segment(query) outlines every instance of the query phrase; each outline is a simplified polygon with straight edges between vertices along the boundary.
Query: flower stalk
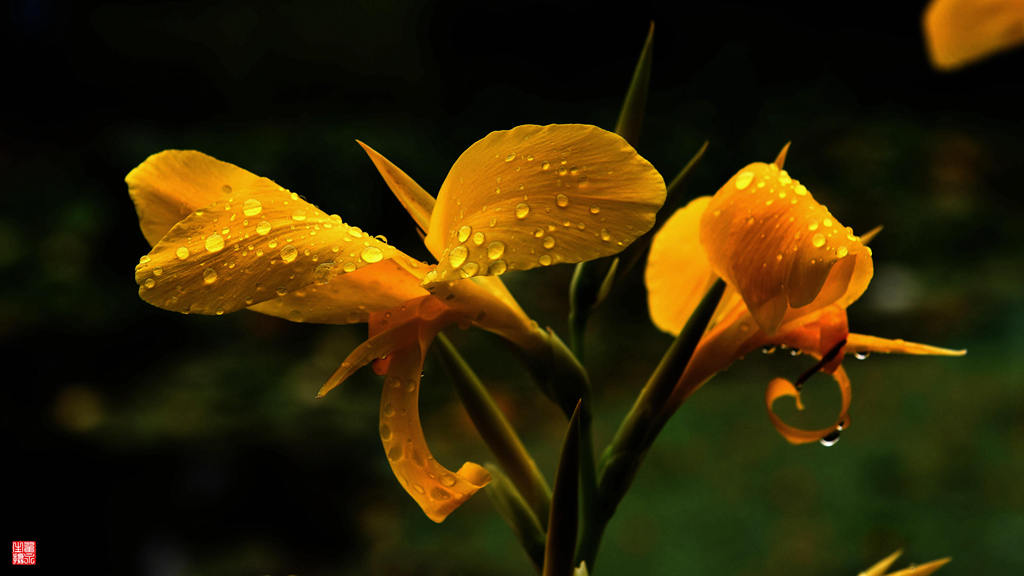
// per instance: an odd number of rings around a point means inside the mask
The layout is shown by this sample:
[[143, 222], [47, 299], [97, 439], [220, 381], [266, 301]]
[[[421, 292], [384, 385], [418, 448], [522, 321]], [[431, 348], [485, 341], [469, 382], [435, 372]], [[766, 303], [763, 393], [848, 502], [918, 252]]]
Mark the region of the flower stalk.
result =
[[438, 334], [436, 341], [437, 353], [451, 377], [456, 391], [467, 413], [481, 437], [494, 455], [521, 497], [527, 503], [535, 518], [546, 521], [549, 513], [551, 494], [550, 488], [532, 457], [479, 378], [448, 338], [443, 334]]

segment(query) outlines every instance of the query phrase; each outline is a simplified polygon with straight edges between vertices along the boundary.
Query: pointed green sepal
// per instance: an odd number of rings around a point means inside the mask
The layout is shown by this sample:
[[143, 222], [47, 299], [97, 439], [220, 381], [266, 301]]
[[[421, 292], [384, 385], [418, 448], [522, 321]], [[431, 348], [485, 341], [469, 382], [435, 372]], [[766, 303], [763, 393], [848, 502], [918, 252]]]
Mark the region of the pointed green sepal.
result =
[[615, 132], [625, 138], [632, 146], [636, 147], [638, 142], [642, 126], [650, 82], [654, 31], [654, 23], [652, 20], [641, 54], [639, 58], [616, 125]]
[[517, 538], [538, 571], [542, 569], [545, 552], [545, 535], [541, 523], [507, 476], [497, 467], [493, 465], [485, 465], [491, 476], [491, 482], [486, 486], [485, 490], [497, 509], [499, 513], [515, 533]]
[[435, 349], [450, 375], [461, 402], [479, 434], [532, 510], [535, 517], [546, 521], [550, 505], [551, 493], [547, 483], [532, 457], [483, 384], [449, 339], [443, 334], [437, 334]]
[[580, 437], [580, 399], [572, 413], [563, 444], [556, 476], [545, 549], [543, 572], [543, 576], [571, 576], [573, 572], [578, 523], [579, 501]]

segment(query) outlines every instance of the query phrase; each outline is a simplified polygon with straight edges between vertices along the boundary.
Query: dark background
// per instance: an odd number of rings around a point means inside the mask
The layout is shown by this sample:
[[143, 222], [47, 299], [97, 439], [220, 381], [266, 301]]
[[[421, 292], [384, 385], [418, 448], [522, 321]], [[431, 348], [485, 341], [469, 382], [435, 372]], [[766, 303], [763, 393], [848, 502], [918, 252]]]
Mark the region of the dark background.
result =
[[[626, 2], [613, 9], [529, 2], [94, 2], [20, 1], [3, 6], [3, 117], [0, 123], [0, 338], [7, 372], [0, 390], [4, 455], [0, 529], [4, 540], [38, 540], [39, 572], [126, 574], [527, 574], [529, 563], [483, 493], [438, 526], [426, 519], [391, 476], [376, 433], [378, 379], [366, 370], [319, 402], [313, 393], [365, 334], [365, 328], [300, 325], [247, 312], [216, 318], [181, 316], [148, 306], [138, 298], [132, 267], [147, 250], [122, 178], [149, 154], [168, 148], [196, 148], [270, 178], [422, 259], [426, 251], [354, 139], [367, 141], [434, 192], [460, 151], [489, 131], [526, 123], [585, 122], [612, 129], [650, 20], [657, 24], [651, 96], [640, 150], [669, 180], [706, 138], [712, 145], [691, 181], [690, 195], [707, 194], [749, 161], [771, 159], [786, 140], [793, 142], [787, 166], [842, 222], [859, 230], [887, 226], [873, 245], [877, 272], [870, 290], [850, 311], [853, 330], [971, 350], [963, 359], [883, 358], [847, 362], [854, 387], [853, 426], [835, 448], [789, 446], [773, 431], [763, 410], [763, 387], [773, 375], [796, 376], [810, 361], [776, 356], [748, 358], [693, 397], [660, 438], [607, 534], [598, 568], [607, 574], [853, 574], [899, 547], [908, 563], [953, 555], [943, 574], [1011, 574], [1024, 572], [1024, 361], [1024, 243], [1020, 240], [1024, 52], [1007, 53], [950, 76], [929, 69], [920, 35], [920, 3], [821, 4], [812, 9], [784, 4]], [[595, 318], [586, 355], [598, 395], [597, 443], [603, 446], [670, 339], [650, 326], [638, 274]], [[490, 385], [551, 479], [564, 423], [490, 334], [456, 331], [453, 337]], [[444, 370], [431, 358], [425, 368], [423, 417], [435, 456], [448, 465], [490, 459], [453, 397]], [[563, 334], [568, 266], [505, 277], [528, 313]], [[837, 393], [822, 385], [808, 388], [806, 423], [824, 424], [837, 407]]]

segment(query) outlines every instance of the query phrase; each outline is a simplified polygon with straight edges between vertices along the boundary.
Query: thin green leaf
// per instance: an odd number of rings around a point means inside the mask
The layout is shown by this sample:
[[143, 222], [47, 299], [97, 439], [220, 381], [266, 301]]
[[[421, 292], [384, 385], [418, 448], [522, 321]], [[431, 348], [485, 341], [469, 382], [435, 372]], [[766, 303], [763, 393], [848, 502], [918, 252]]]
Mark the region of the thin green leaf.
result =
[[580, 400], [572, 414], [563, 444], [556, 476], [545, 550], [543, 576], [570, 576], [573, 571], [578, 523], [579, 501], [580, 435], [579, 425], [582, 400]]
[[650, 82], [654, 31], [654, 23], [652, 20], [646, 40], [639, 58], [616, 125], [615, 132], [622, 136], [633, 146], [637, 146], [642, 126]]
[[452, 378], [458, 396], [480, 435], [525, 500], [528, 502], [536, 517], [546, 521], [550, 504], [551, 494], [547, 483], [535, 462], [506, 418], [476, 374], [445, 335], [438, 334], [435, 349]]
[[545, 535], [539, 520], [527, 504], [514, 485], [502, 471], [493, 465], [485, 465], [491, 475], [491, 481], [485, 489], [500, 514], [506, 522], [513, 530], [522, 546], [538, 571], [542, 569], [545, 551]]
[[606, 517], [610, 517], [632, 482], [644, 456], [665, 423], [663, 409], [698, 344], [724, 290], [725, 283], [718, 279], [705, 296], [652, 374], [603, 455], [601, 461], [599, 479], [600, 500], [604, 504]]

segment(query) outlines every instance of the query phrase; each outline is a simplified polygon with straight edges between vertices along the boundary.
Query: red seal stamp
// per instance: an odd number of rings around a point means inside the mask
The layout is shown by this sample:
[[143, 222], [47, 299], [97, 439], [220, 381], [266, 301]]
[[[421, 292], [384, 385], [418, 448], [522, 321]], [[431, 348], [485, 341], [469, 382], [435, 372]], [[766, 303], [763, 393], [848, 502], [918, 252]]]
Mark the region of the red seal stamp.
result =
[[36, 541], [12, 541], [12, 565], [36, 565]]

